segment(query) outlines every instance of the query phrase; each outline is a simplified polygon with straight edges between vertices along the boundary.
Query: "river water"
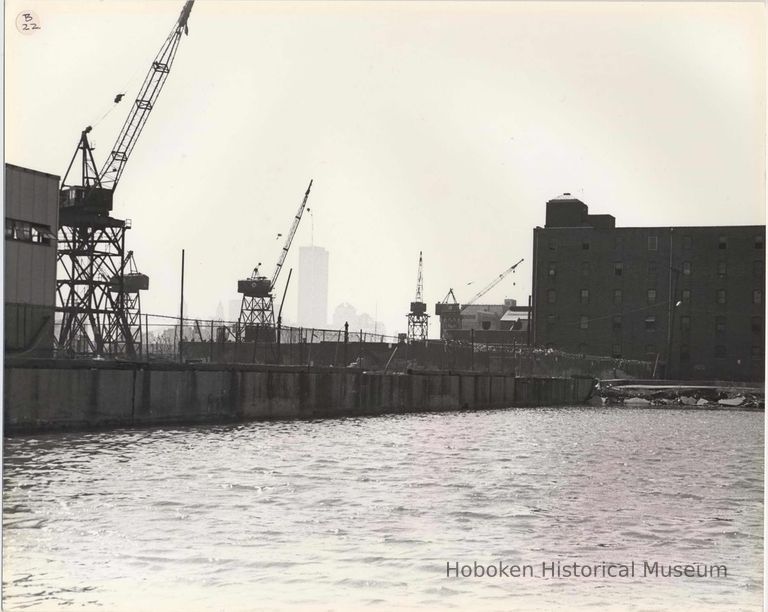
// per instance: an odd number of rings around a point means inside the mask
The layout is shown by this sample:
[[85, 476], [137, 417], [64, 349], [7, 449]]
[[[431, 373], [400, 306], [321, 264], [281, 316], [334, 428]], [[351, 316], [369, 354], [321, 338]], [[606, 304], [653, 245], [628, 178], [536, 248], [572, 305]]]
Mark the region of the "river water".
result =
[[[507, 410], [202, 427], [63, 434], [6, 439], [4, 453], [4, 609], [52, 609], [60, 606], [108, 610], [401, 609], [536, 610], [760, 610], [762, 599], [764, 413], [754, 412], [563, 408]], [[636, 577], [551, 577], [541, 564], [636, 564]], [[700, 577], [643, 575], [644, 564], [698, 564], [697, 569], [726, 565], [727, 575]], [[532, 566], [533, 576], [458, 577], [449, 569], [479, 565]]]

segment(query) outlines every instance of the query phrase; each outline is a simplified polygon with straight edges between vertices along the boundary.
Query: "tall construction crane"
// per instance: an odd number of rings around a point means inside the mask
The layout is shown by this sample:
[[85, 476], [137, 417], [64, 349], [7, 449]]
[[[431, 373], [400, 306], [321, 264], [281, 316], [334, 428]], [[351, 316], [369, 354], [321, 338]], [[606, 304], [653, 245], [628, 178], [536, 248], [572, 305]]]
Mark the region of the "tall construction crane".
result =
[[[509, 273], [513, 272], [525, 259], [520, 259], [518, 262], [505, 270], [484, 287], [465, 303], [461, 306], [456, 299], [452, 287], [443, 300], [435, 305], [435, 313], [440, 317], [441, 329], [441, 337], [444, 337], [444, 332], [447, 330], [461, 329], [461, 315], [463, 311], [500, 283]], [[448, 300], [452, 297], [452, 301]]]
[[419, 259], [417, 281], [417, 286], [415, 299], [410, 304], [410, 311], [407, 317], [408, 324], [407, 337], [409, 341], [419, 341], [426, 340], [428, 336], [428, 320], [429, 316], [426, 312], [426, 304], [423, 300], [423, 265], [422, 252], [420, 252]]
[[303, 199], [296, 213], [291, 227], [281, 252], [271, 280], [259, 274], [259, 265], [254, 269], [250, 277], [238, 281], [238, 292], [243, 295], [238, 325], [237, 338], [247, 341], [256, 341], [261, 333], [262, 340], [274, 340], [274, 301], [273, 294], [276, 284], [307, 203], [313, 181], [311, 179]]
[[[59, 195], [59, 230], [57, 250], [57, 348], [67, 352], [80, 352], [99, 355], [125, 354], [134, 358], [141, 336], [133, 327], [140, 317], [126, 314], [126, 298], [135, 286], [127, 287], [124, 272], [126, 268], [125, 233], [131, 223], [111, 217], [114, 193], [130, 156], [170, 72], [182, 34], [188, 34], [188, 21], [194, 0], [188, 0], [184, 5], [179, 17], [155, 58], [121, 130], [102, 168], [98, 171], [88, 137], [93, 128], [89, 125], [81, 133], [77, 148], [63, 177]], [[79, 176], [68, 183], [69, 176], [79, 155]], [[124, 95], [119, 94], [114, 100], [117, 104]], [[129, 298], [131, 305], [138, 303]]]

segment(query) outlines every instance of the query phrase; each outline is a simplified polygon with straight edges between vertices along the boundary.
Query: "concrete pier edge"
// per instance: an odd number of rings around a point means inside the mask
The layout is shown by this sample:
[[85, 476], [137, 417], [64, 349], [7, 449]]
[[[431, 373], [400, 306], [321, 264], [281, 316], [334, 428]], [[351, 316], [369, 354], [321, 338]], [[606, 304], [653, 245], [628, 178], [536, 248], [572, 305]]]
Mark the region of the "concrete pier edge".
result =
[[348, 368], [265, 365], [261, 364], [188, 364], [93, 361], [33, 360], [7, 360], [4, 366], [4, 435], [71, 430], [173, 425], [216, 424], [272, 420], [328, 418], [433, 411], [449, 411], [530, 406], [555, 406], [584, 404], [589, 398], [596, 381], [590, 377], [553, 378], [525, 377], [485, 372], [416, 370], [405, 373], [379, 372]]

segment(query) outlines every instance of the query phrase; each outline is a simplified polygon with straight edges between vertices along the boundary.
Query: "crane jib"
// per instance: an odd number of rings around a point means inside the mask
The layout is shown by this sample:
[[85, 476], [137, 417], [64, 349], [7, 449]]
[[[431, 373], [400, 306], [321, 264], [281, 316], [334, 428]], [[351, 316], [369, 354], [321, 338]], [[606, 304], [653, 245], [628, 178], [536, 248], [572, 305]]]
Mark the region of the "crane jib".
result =
[[517, 263], [507, 269], [498, 276], [463, 305], [461, 309], [463, 311], [465, 308], [473, 303], [492, 289], [504, 279], [506, 275], [515, 270], [518, 265], [524, 261], [522, 257]]
[[187, 0], [177, 22], [161, 48], [153, 62], [126, 120], [122, 127], [109, 156], [99, 174], [101, 183], [105, 188], [114, 190], [117, 186], [129, 157], [152, 110], [170, 72], [175, 57], [182, 31], [187, 31], [187, 23], [194, 0]]
[[292, 227], [289, 232], [283, 247], [274, 273], [271, 282], [271, 288], [274, 288], [285, 260], [295, 234], [304, 211], [313, 182], [313, 179], [311, 179], [302, 201], [293, 221]]

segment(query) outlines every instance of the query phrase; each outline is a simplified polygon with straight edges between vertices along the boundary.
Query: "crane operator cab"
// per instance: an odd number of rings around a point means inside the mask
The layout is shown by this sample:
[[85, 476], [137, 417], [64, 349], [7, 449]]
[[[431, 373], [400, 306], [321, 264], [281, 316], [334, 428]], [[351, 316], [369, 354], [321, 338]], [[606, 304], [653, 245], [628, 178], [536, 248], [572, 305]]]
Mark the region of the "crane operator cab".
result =
[[108, 215], [111, 211], [113, 207], [113, 190], [98, 187], [66, 186], [60, 190], [60, 208], [78, 212], [100, 215]]

